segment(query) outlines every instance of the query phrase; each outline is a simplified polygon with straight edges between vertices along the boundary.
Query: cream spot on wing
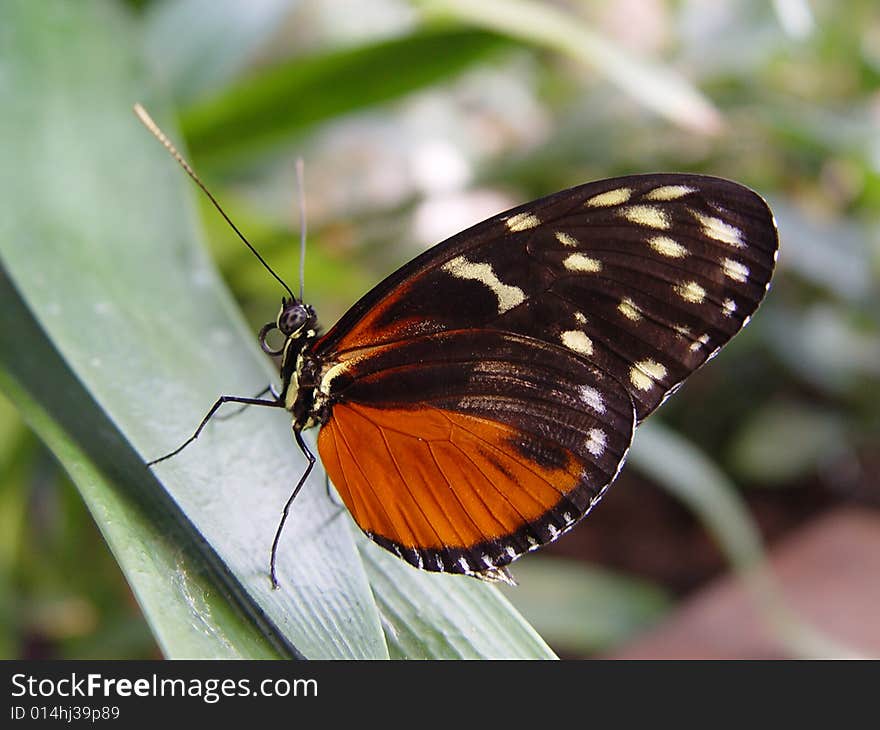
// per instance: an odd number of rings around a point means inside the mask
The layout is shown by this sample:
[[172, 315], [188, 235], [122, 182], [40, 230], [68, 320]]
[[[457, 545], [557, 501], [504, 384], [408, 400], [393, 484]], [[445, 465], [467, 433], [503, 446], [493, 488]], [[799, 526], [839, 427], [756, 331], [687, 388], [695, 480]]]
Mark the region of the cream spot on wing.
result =
[[605, 207], [619, 205], [628, 201], [633, 191], [628, 188], [619, 188], [596, 195], [590, 198], [586, 201], [586, 205], [593, 207]]
[[605, 413], [606, 407], [601, 393], [595, 388], [587, 385], [582, 385], [579, 390], [583, 402], [596, 412], [601, 414]]
[[692, 342], [689, 348], [691, 352], [696, 352], [704, 345], [708, 344], [709, 340], [709, 334], [702, 334], [696, 341]]
[[706, 293], [705, 289], [694, 281], [690, 281], [683, 284], [676, 285], [675, 290], [680, 297], [686, 301], [693, 303], [703, 303]]
[[592, 258], [580, 253], [575, 253], [570, 255], [563, 261], [564, 267], [572, 271], [583, 272], [599, 272], [602, 268], [602, 263], [597, 259]]
[[680, 185], [670, 185], [656, 188], [648, 192], [644, 197], [649, 200], [658, 201], [669, 201], [678, 199], [686, 195], [696, 191], [696, 189], [688, 186]]
[[577, 322], [582, 324], [586, 323], [587, 320], [585, 316], [582, 312], [578, 311], [574, 312], [574, 317]]
[[704, 235], [724, 243], [740, 248], [745, 247], [742, 231], [718, 218], [694, 211], [694, 215], [701, 224]]
[[531, 229], [537, 227], [541, 222], [539, 218], [533, 214], [524, 212], [513, 215], [505, 221], [506, 225], [511, 232], [517, 232]]
[[679, 334], [685, 336], [690, 336], [690, 328], [684, 325], [677, 324], [673, 326], [674, 330]]
[[328, 368], [321, 376], [318, 386], [318, 390], [326, 395], [330, 395], [333, 380], [354, 365], [357, 359], [353, 358], [335, 364]]
[[667, 372], [666, 368], [662, 365], [652, 360], [646, 360], [635, 363], [630, 370], [630, 379], [634, 387], [640, 390], [647, 391], [661, 379], [666, 376]]
[[561, 333], [561, 340], [564, 345], [570, 349], [578, 353], [590, 356], [593, 352], [593, 344], [590, 338], [584, 332], [577, 330], [569, 330]]
[[488, 287], [498, 297], [498, 307], [499, 315], [521, 304], [526, 298], [523, 290], [518, 287], [504, 284], [497, 277], [491, 266], [486, 263], [474, 263], [469, 261], [462, 255], [451, 260], [442, 266], [443, 270], [457, 278], [477, 281]]
[[729, 317], [735, 312], [737, 308], [735, 302], [731, 299], [726, 299], [722, 305], [722, 312], [724, 316]]
[[623, 298], [618, 306], [618, 310], [628, 319], [632, 321], [636, 321], [640, 320], [642, 316], [641, 311], [631, 299], [627, 298]]
[[746, 282], [749, 272], [749, 268], [740, 262], [726, 257], [722, 262], [722, 269], [724, 274], [728, 277], [737, 281], [742, 282]]
[[648, 240], [648, 242], [651, 248], [662, 255], [672, 258], [681, 258], [687, 255], [688, 251], [683, 245], [672, 239], [665, 236], [655, 236]]
[[607, 438], [605, 432], [597, 428], [593, 428], [588, 433], [588, 438], [586, 442], [586, 448], [594, 457], [600, 457], [605, 451]]
[[561, 243], [566, 246], [572, 247], [576, 247], [580, 244], [575, 238], [566, 232], [559, 231], [555, 233], [556, 239]]
[[664, 210], [656, 206], [640, 205], [634, 205], [622, 209], [622, 215], [630, 221], [639, 225], [657, 229], [668, 229], [670, 226], [670, 221], [668, 216]]

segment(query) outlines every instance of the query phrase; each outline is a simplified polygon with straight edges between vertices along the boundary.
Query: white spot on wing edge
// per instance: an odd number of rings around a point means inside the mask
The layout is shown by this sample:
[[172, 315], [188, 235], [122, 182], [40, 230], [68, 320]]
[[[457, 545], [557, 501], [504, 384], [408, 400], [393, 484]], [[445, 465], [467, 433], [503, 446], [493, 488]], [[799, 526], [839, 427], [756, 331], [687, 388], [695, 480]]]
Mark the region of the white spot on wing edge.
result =
[[497, 297], [499, 314], [503, 313], [521, 304], [526, 298], [523, 290], [518, 287], [504, 284], [497, 277], [490, 264], [484, 263], [472, 263], [463, 256], [459, 256], [449, 261], [442, 266], [442, 270], [460, 279], [479, 281], [489, 288]]
[[702, 347], [708, 343], [710, 338], [708, 334], [703, 334], [695, 341], [690, 344], [689, 348], [691, 352], [696, 352]]
[[707, 215], [698, 211], [694, 211], [694, 215], [701, 224], [704, 235], [715, 240], [731, 245], [738, 248], [742, 248], [746, 246], [742, 236], [742, 231], [735, 227], [716, 217]]
[[580, 395], [583, 402], [596, 412], [602, 414], [606, 411], [604, 400], [600, 392], [594, 387], [586, 385], [582, 385], [579, 389]]
[[535, 215], [527, 212], [522, 212], [509, 217], [505, 222], [507, 228], [512, 232], [518, 232], [531, 229], [537, 227], [541, 222], [539, 218]]
[[600, 457], [605, 451], [607, 438], [605, 432], [597, 428], [592, 428], [588, 433], [588, 439], [586, 443], [587, 450], [595, 457]]
[[666, 376], [667, 372], [665, 366], [652, 360], [644, 360], [634, 364], [630, 370], [630, 379], [634, 387], [640, 390], [647, 391], [652, 387], [661, 379]]
[[586, 205], [593, 207], [605, 207], [619, 205], [628, 201], [632, 194], [632, 190], [628, 188], [617, 188], [591, 197], [586, 201]]
[[646, 193], [644, 197], [649, 200], [656, 201], [669, 201], [678, 199], [696, 191], [695, 188], [683, 185], [668, 185], [655, 188]]

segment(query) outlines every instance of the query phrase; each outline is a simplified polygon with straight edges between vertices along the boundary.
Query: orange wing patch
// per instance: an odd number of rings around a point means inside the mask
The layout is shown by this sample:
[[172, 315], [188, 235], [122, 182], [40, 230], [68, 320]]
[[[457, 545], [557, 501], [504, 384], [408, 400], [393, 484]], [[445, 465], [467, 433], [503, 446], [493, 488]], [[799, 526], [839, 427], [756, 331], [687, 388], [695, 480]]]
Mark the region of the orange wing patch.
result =
[[365, 532], [405, 549], [464, 551], [492, 540], [512, 536], [553, 509], [582, 479], [583, 463], [568, 451], [565, 465], [542, 466], [520, 453], [515, 445], [519, 432], [511, 426], [466, 414], [426, 406], [415, 409], [380, 409], [353, 403], [336, 403], [331, 419], [321, 429], [317, 443], [324, 466], [355, 520]]
[[[421, 317], [396, 316], [388, 319], [388, 311], [399, 304], [400, 298], [405, 297], [411, 285], [404, 284], [375, 304], [365, 313], [356, 326], [342, 336], [335, 346], [335, 350], [339, 353], [349, 350], [373, 347], [379, 343], [396, 340], [433, 331], [432, 323]], [[326, 337], [330, 338], [333, 333], [331, 330]]]

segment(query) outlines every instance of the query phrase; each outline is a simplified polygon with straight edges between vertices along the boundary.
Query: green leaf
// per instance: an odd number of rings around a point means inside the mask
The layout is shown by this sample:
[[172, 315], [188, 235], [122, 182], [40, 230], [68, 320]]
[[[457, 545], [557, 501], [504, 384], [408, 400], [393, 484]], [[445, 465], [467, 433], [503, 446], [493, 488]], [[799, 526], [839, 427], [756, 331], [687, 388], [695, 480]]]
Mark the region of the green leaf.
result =
[[[132, 472], [141, 471], [139, 459], [62, 362], [5, 277], [0, 280], [0, 353], [0, 387], [12, 398], [31, 426], [66, 467], [126, 575], [163, 652], [170, 658], [278, 658], [279, 650], [238, 608], [233, 597], [219, 590], [194, 542], [195, 534], [182, 528], [163, 508], [149, 499], [149, 490], [157, 488], [148, 475], [133, 477]], [[21, 383], [42, 377], [45, 385], [31, 395]], [[77, 444], [77, 440], [87, 441], [91, 451], [105, 454], [93, 460]], [[29, 353], [27, 358], [9, 356], [16, 351]]]
[[[832, 292], [839, 299], [854, 303], [867, 300], [871, 295], [874, 284], [871, 267], [871, 253], [868, 230], [851, 220], [822, 218], [808, 208], [801, 209], [788, 199], [772, 199], [771, 203], [780, 233], [780, 240], [790, 244], [781, 249], [782, 265], [811, 283]], [[829, 246], [828, 241], [833, 241], [835, 245]]]
[[771, 485], [793, 485], [795, 480], [824, 465], [829, 465], [846, 453], [846, 433], [839, 415], [829, 410], [799, 402], [786, 400], [770, 403], [757, 409], [742, 426], [732, 440], [731, 461], [743, 477]]
[[[295, 0], [264, 0], [254, 3], [217, 2], [213, 0], [164, 0], [149, 4], [145, 10], [144, 36], [147, 53], [159, 70], [178, 104], [188, 102], [220, 87], [241, 72], [267, 41], [271, 40], [279, 27], [298, 4]], [[180, 39], [185, 31], [185, 43]]]
[[184, 110], [181, 119], [182, 129], [195, 156], [215, 162], [245, 150], [250, 154], [283, 138], [290, 137], [323, 120], [385, 102], [453, 76], [507, 44], [505, 40], [491, 33], [471, 30], [433, 30], [418, 32], [408, 36], [297, 58], [262, 72]]
[[[433, 576], [414, 569], [401, 572], [397, 558], [365, 539], [359, 543], [379, 606], [391, 658], [508, 659], [525, 657], [549, 659], [555, 657], [543, 640], [525, 620], [517, 614], [505, 597], [493, 587], [484, 585], [464, 576]], [[433, 607], [429, 613], [426, 606]]]
[[[572, 560], [534, 555], [524, 559], [516, 565], [514, 572], [520, 586], [502, 590], [516, 606], [552, 645], [568, 654], [589, 655], [621, 644], [638, 632], [647, 629], [668, 613], [672, 606], [671, 599], [661, 590], [648, 582]], [[552, 597], [552, 608], [548, 608], [548, 597]]]
[[[880, 337], [875, 326], [867, 325], [852, 310], [838, 304], [826, 302], [817, 302], [803, 306], [796, 311], [779, 308], [768, 311], [766, 326], [769, 332], [768, 343], [782, 362], [813, 386], [833, 394], [838, 394], [856, 388], [861, 381], [871, 383], [880, 377]], [[877, 390], [869, 387], [866, 398], [870, 403]]]
[[[186, 438], [220, 392], [254, 394], [274, 375], [205, 254], [188, 180], [131, 114], [131, 103], [140, 100], [155, 112], [163, 110], [132, 50], [139, 47], [135, 26], [115, 5], [96, 1], [31, 3], [21, 0], [0, 5], [0, 67], [7, 97], [17, 100], [0, 119], [4, 163], [0, 177], [0, 218], [2, 385], [73, 476], [168, 656], [303, 656], [309, 658], [387, 658], [388, 611], [404, 617], [412, 605], [419, 605], [419, 621], [448, 634], [494, 632], [498, 624], [511, 627], [511, 635], [495, 637], [499, 655], [550, 656], [545, 645], [487, 585], [459, 588], [452, 576], [419, 575], [418, 581], [446, 599], [427, 604], [415, 583], [402, 606], [383, 595], [379, 609], [358, 545], [366, 540], [327, 497], [319, 468], [298, 498], [279, 553], [280, 590], [271, 590], [267, 573], [269, 549], [281, 509], [305, 463], [291, 440], [289, 415], [257, 407], [211, 425], [195, 445], [151, 471], [143, 463], [170, 450]], [[459, 591], [481, 596], [493, 621], [472, 617], [456, 607]], [[387, 579], [402, 586], [416, 571], [399, 560], [386, 567]], [[430, 646], [417, 654], [433, 656]]]

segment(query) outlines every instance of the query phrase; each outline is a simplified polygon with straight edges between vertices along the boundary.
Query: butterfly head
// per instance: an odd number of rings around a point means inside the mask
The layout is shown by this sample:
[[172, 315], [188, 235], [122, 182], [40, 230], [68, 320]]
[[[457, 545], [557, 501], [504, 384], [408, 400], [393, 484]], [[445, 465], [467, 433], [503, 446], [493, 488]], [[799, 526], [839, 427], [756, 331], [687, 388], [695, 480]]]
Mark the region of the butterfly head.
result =
[[283, 298], [281, 307], [275, 323], [278, 329], [287, 337], [296, 336], [302, 331], [314, 328], [316, 321], [316, 315], [313, 307], [298, 300]]
[[[297, 340], [310, 334], [314, 336], [316, 328], [316, 314], [313, 307], [295, 298], [283, 298], [281, 307], [275, 321], [267, 323], [260, 331], [259, 339], [262, 349], [269, 355], [280, 355], [285, 349], [288, 341]], [[277, 329], [284, 337], [284, 342], [277, 348], [273, 348], [268, 342], [268, 336]]]

